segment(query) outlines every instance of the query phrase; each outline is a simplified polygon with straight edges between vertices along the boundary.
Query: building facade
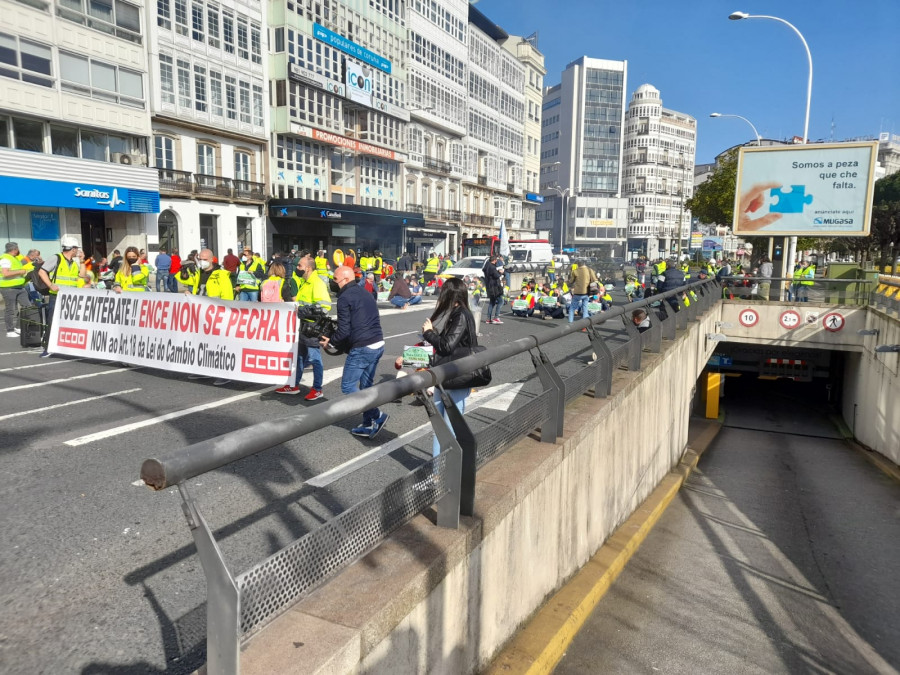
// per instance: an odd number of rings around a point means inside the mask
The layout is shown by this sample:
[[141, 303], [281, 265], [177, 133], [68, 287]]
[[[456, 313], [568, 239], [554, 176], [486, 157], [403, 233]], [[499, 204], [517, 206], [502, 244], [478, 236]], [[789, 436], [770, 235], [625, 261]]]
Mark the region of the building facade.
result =
[[633, 93], [626, 115], [624, 150], [624, 193], [628, 198], [628, 249], [633, 256], [644, 255], [651, 259], [688, 252], [690, 247], [691, 215], [685, 208], [685, 201], [693, 195], [696, 146], [696, 120], [691, 116], [663, 108], [659, 91], [651, 85], [643, 84]]
[[[382, 251], [386, 257], [396, 257], [405, 248], [405, 229], [424, 229], [423, 214], [405, 212], [402, 177], [409, 113], [406, 109], [407, 92], [406, 25], [407, 4], [392, 0], [348, 1], [329, 0], [279, 0], [269, 5], [268, 25], [273, 38], [269, 58], [271, 117], [271, 140], [268, 213], [270, 250], [356, 248]], [[408, 5], [428, 6], [430, 11], [440, 11], [441, 2], [413, 2]]]
[[59, 237], [70, 234], [80, 240], [87, 255], [105, 255], [130, 245], [145, 249], [159, 209], [158, 183], [155, 172], [147, 168], [150, 131], [146, 45], [147, 34], [143, 2], [118, 0], [114, 5], [71, 0], [57, 4], [36, 0], [25, 3], [0, 0], [0, 173], [0, 236], [18, 242], [23, 252], [37, 247], [45, 258], [59, 250]]
[[883, 176], [888, 176], [900, 172], [900, 135], [894, 134], [887, 132], [881, 132], [879, 135], [878, 161], [884, 172]]
[[555, 249], [607, 259], [625, 256], [628, 201], [622, 194], [622, 162], [627, 62], [592, 58], [584, 56], [569, 64], [562, 74], [560, 83], [543, 91], [540, 190], [546, 201], [537, 211], [537, 230], [548, 229]]
[[245, 245], [261, 252], [265, 247], [265, 181], [268, 166], [267, 133], [268, 104], [266, 94], [267, 43], [265, 25], [265, 4], [232, 0], [157, 0], [148, 7], [150, 71], [152, 90], [150, 101], [152, 133], [151, 160], [158, 173], [162, 202], [155, 233], [150, 238], [150, 251], [178, 249], [183, 256], [193, 249], [209, 248], [221, 259], [229, 248], [236, 251]]

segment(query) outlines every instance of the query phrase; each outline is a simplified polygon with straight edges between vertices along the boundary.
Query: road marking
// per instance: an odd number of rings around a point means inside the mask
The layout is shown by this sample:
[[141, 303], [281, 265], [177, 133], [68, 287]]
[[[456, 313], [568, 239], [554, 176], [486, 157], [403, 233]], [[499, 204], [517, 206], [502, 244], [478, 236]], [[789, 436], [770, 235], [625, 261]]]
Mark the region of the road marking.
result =
[[5, 372], [31, 368], [62, 364], [74, 361], [80, 361], [81, 359], [78, 358], [74, 359], [46, 361], [40, 363], [29, 365], [14, 367], [4, 368], [0, 369], [0, 372]]
[[0, 353], [0, 356], [12, 355], [25, 354], [34, 354], [40, 352], [40, 348], [37, 348], [28, 350], [26, 349], [10, 352]]
[[[427, 422], [386, 443], [310, 479], [304, 482], [308, 485], [319, 488], [324, 487], [364, 467], [378, 459], [411, 442], [431, 433], [432, 427], [431, 422]], [[524, 383], [508, 383], [476, 391], [470, 398], [471, 404], [466, 406], [466, 414], [481, 407], [488, 407], [507, 410], [515, 397], [510, 398], [505, 408], [497, 407], [492, 398], [514, 390], [517, 394]]]
[[65, 441], [65, 445], [75, 447], [129, 432], [188, 415], [222, 406], [261, 395], [262, 391], [244, 392], [238, 395], [181, 410], [114, 428]]
[[117, 373], [134, 369], [128, 368], [121, 368], [112, 370], [95, 373], [84, 374], [70, 377], [23, 385], [21, 385], [0, 389], [0, 393], [33, 388], [37, 387], [70, 382], [74, 380], [89, 378]]
[[44, 412], [55, 409], [94, 401], [107, 398], [141, 391], [141, 388], [130, 389], [86, 398], [59, 404], [52, 405], [41, 408], [23, 411], [0, 416], [0, 421], [31, 414]]
[[413, 331], [389, 336], [385, 336], [384, 339], [385, 340], [419, 333], [422, 331], [417, 331]]

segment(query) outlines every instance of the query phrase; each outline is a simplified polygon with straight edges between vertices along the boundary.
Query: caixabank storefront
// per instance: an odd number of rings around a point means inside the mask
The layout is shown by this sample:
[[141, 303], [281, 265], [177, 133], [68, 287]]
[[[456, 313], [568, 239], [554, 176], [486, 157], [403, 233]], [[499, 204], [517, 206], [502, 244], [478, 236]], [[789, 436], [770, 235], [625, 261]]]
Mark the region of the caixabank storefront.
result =
[[128, 245], [146, 249], [148, 236], [156, 236], [156, 215], [159, 211], [158, 172], [154, 169], [0, 148], [0, 238], [18, 243], [23, 254], [32, 249], [38, 249], [44, 259], [59, 251], [59, 238], [64, 235], [74, 236], [80, 241], [87, 255], [111, 255], [114, 249], [124, 250]]
[[269, 200], [270, 231], [272, 236], [271, 247], [272, 252], [288, 251], [293, 248], [315, 251], [321, 249], [332, 251], [337, 248], [347, 250], [381, 251], [385, 258], [396, 259], [406, 249], [409, 232], [424, 228], [425, 223], [422, 213], [398, 211], [374, 207], [295, 199]]

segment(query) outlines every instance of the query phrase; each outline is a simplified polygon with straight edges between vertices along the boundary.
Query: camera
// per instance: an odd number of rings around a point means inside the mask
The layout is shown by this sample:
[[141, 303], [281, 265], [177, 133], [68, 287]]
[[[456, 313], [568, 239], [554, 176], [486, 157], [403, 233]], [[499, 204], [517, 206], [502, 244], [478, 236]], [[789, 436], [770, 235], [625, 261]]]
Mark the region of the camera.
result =
[[[297, 313], [300, 324], [300, 333], [303, 337], [317, 339], [324, 337], [330, 340], [336, 331], [337, 327], [337, 321], [328, 315], [321, 306], [314, 304], [299, 307]], [[323, 349], [330, 355], [338, 355], [342, 351], [330, 343]]]

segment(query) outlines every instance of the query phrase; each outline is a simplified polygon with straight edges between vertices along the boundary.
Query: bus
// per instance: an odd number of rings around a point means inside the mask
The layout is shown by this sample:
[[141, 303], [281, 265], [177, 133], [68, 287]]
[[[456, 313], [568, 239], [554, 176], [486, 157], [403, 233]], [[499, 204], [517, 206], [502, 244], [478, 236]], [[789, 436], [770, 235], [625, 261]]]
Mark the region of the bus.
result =
[[[500, 255], [500, 239], [496, 236], [489, 237], [469, 238], [463, 240], [462, 253], [462, 257], [466, 258], [471, 257], [487, 257], [493, 255]], [[549, 249], [550, 245], [549, 240], [545, 239], [509, 239], [511, 250], [516, 249], [522, 250], [531, 249]], [[541, 256], [542, 260], [546, 256]], [[514, 253], [513, 257], [517, 257]]]

